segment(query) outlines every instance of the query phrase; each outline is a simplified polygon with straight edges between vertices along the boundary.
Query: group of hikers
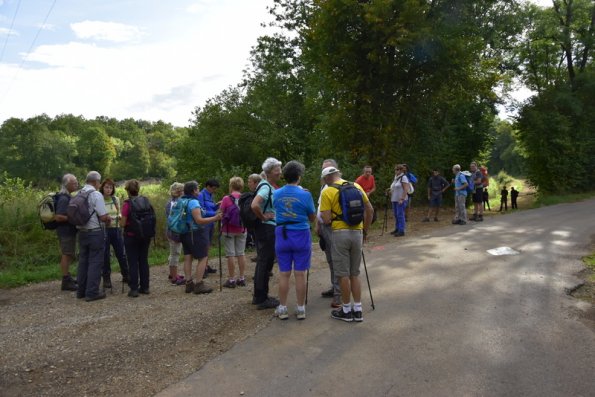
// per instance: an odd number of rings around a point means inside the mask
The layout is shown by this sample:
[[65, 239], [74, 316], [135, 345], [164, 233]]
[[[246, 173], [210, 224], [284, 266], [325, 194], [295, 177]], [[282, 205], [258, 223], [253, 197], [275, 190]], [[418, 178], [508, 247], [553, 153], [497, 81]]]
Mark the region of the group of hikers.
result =
[[[204, 279], [216, 270], [208, 266], [209, 249], [214, 237], [215, 223], [220, 222], [220, 235], [225, 251], [228, 275], [223, 287], [232, 288], [247, 286], [245, 249], [248, 236], [253, 239], [257, 254], [253, 282], [252, 304], [259, 309], [273, 309], [276, 316], [283, 320], [289, 317], [287, 304], [291, 274], [295, 280], [296, 307], [294, 313], [298, 320], [306, 319], [307, 274], [312, 257], [311, 225], [312, 223], [329, 266], [331, 287], [321, 293], [323, 297], [331, 298], [331, 317], [346, 322], [363, 322], [361, 297], [360, 268], [362, 249], [371, 223], [376, 217], [369, 197], [377, 190], [371, 166], [366, 166], [354, 183], [343, 179], [336, 160], [326, 158], [321, 165], [321, 188], [316, 207], [311, 193], [300, 185], [306, 168], [299, 161], [290, 161], [282, 167], [281, 161], [271, 157], [262, 162], [262, 174], [252, 174], [247, 179], [248, 192], [244, 193], [244, 180], [236, 175], [229, 180], [228, 193], [217, 203], [213, 196], [220, 187], [219, 181], [210, 178], [201, 191], [197, 182], [173, 183], [169, 190], [170, 198], [165, 207], [170, 254], [168, 259], [170, 284], [183, 286], [186, 293], [205, 294], [213, 291]], [[112, 288], [110, 259], [112, 248], [119, 264], [123, 283], [129, 286], [128, 296], [133, 298], [150, 293], [148, 253], [150, 240], [155, 234], [155, 212], [147, 197], [139, 195], [140, 183], [136, 180], [128, 180], [124, 186], [128, 197], [122, 204], [115, 194], [116, 184], [109, 178], [102, 181], [99, 172], [90, 171], [83, 187], [74, 198], [73, 193], [78, 190], [78, 181], [73, 174], [64, 174], [61, 191], [56, 195], [55, 215], [56, 229], [61, 249], [62, 290], [76, 291], [76, 296], [89, 302], [105, 298], [105, 288]], [[462, 225], [467, 222], [466, 203], [467, 194], [472, 194], [474, 213], [470, 220], [483, 221], [483, 196], [487, 175], [473, 162], [470, 166], [470, 175], [464, 174], [458, 164], [453, 166], [455, 199], [455, 216], [452, 223]], [[408, 205], [416, 179], [405, 164], [397, 164], [391, 186], [384, 192], [391, 201], [395, 219], [395, 229], [390, 233], [396, 237], [405, 236]], [[437, 221], [443, 193], [452, 185], [436, 169], [428, 180], [427, 191], [430, 209], [423, 222]], [[269, 294], [270, 279], [275, 260], [279, 269], [278, 300]], [[70, 277], [69, 268], [75, 257], [77, 234], [79, 251], [77, 279]], [[182, 275], [178, 270], [180, 254], [184, 257]], [[282, 188], [278, 184], [282, 176], [285, 184]]]

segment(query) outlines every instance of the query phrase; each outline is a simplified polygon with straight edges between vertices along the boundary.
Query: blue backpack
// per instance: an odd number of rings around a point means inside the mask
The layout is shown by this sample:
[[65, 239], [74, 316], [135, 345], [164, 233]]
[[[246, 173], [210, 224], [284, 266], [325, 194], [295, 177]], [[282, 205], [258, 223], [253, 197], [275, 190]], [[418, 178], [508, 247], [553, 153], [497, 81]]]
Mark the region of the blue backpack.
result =
[[464, 171], [462, 172], [461, 172], [465, 177], [467, 183], [466, 192], [469, 194], [471, 194], [475, 192], [475, 187], [472, 175], [469, 171]]
[[342, 213], [339, 219], [339, 214], [332, 220], [340, 219], [351, 226], [356, 226], [362, 222], [364, 218], [364, 202], [362, 193], [353, 183], [345, 182], [342, 184], [333, 184], [329, 186], [339, 189], [339, 201]]
[[188, 213], [188, 206], [191, 198], [180, 198], [172, 204], [169, 215], [167, 219], [167, 227], [170, 232], [176, 235], [179, 235], [187, 233], [192, 229], [187, 219]]

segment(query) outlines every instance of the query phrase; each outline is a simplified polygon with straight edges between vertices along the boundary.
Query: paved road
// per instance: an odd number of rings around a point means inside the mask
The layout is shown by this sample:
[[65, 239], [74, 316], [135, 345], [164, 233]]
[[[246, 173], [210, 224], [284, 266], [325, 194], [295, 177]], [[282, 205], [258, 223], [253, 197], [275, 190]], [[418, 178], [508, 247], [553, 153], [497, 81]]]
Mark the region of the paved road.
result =
[[[329, 301], [317, 296], [326, 283], [327, 274], [321, 269], [311, 274], [312, 292], [306, 321], [272, 321], [270, 326], [210, 362], [193, 375], [163, 391], [159, 396], [511, 396], [595, 396], [595, 328], [592, 322], [579, 318], [580, 313], [590, 309], [590, 305], [567, 296], [563, 290], [579, 283], [573, 275], [581, 269], [580, 256], [585, 254], [595, 235], [595, 200], [561, 205], [491, 218], [480, 224], [447, 227], [417, 239], [409, 238], [369, 249], [366, 256], [377, 310], [371, 311], [366, 290], [364, 324], [351, 324], [329, 319]], [[507, 245], [521, 253], [515, 256], [491, 256], [485, 250]]]

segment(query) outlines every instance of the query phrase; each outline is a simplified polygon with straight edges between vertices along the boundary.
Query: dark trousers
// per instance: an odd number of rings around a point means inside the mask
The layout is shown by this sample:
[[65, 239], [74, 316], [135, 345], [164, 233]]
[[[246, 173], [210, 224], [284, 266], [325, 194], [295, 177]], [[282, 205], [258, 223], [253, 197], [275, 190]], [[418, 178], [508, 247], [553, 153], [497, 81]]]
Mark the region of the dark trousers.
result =
[[503, 207], [506, 211], [508, 209], [507, 200], [508, 199], [502, 198], [501, 201], [500, 211], [502, 211]]
[[102, 271], [102, 276], [109, 276], [111, 273], [110, 261], [111, 257], [110, 252], [112, 246], [119, 264], [121, 273], [123, 277], [128, 276], [128, 269], [126, 255], [125, 253], [123, 239], [119, 228], [107, 228], [105, 246], [104, 265]]
[[[148, 254], [150, 242], [150, 239], [139, 239], [135, 237], [125, 236], [124, 241], [128, 261], [129, 279], [129, 286], [131, 290], [142, 290], [147, 291], [149, 288], [149, 273]], [[139, 276], [140, 278], [140, 287], [139, 284]]]
[[104, 233], [101, 229], [97, 231], [87, 232], [79, 231], [79, 260], [77, 274], [77, 282], [78, 284], [77, 297], [81, 298], [83, 297], [92, 298], [99, 295], [99, 288], [101, 277], [101, 270], [103, 265], [104, 251]]
[[511, 198], [511, 208], [514, 209], [518, 209], [517, 200], [516, 196], [515, 198]]
[[257, 304], [261, 303], [267, 299], [269, 291], [269, 283], [270, 273], [273, 267], [275, 255], [275, 226], [261, 223], [256, 227], [255, 231], [257, 255], [257, 259], [254, 277], [254, 297], [253, 302]]

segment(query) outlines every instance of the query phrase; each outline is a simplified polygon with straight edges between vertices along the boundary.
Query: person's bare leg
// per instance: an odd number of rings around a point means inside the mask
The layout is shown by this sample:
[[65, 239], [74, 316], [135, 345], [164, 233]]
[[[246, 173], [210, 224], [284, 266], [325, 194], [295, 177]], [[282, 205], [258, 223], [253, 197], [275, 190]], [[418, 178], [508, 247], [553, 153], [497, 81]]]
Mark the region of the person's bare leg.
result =
[[306, 288], [307, 288], [306, 283], [305, 271], [295, 271], [294, 273], [295, 281], [297, 306], [305, 306]]
[[287, 272], [280, 272], [279, 275], [279, 301], [281, 306], [286, 306], [287, 304], [287, 300], [289, 288], [289, 281], [291, 273], [291, 271]]
[[342, 303], [346, 305], [350, 303], [351, 301], [351, 293], [350, 278], [346, 276], [344, 277], [340, 277], [339, 282], [340, 282]]
[[239, 270], [239, 277], [243, 279], [245, 275], [246, 260], [245, 255], [242, 255], [237, 257]]
[[349, 278], [351, 286], [351, 292], [353, 296], [354, 302], [361, 302], [361, 283], [359, 277], [360, 276], [350, 276]]
[[227, 258], [228, 276], [229, 279], [233, 279], [235, 275], [234, 258], [235, 257], [228, 256]]
[[74, 258], [72, 256], [66, 255], [62, 255], [61, 257], [60, 264], [60, 268], [63, 276], [66, 276], [70, 274], [69, 271], [70, 264], [71, 264]]
[[192, 278], [192, 264], [193, 258], [192, 260], [192, 255], [184, 255], [184, 272], [186, 280], [191, 280]]
[[197, 283], [201, 282], [202, 279], [207, 265], [208, 256], [199, 260], [196, 270], [196, 277]]

